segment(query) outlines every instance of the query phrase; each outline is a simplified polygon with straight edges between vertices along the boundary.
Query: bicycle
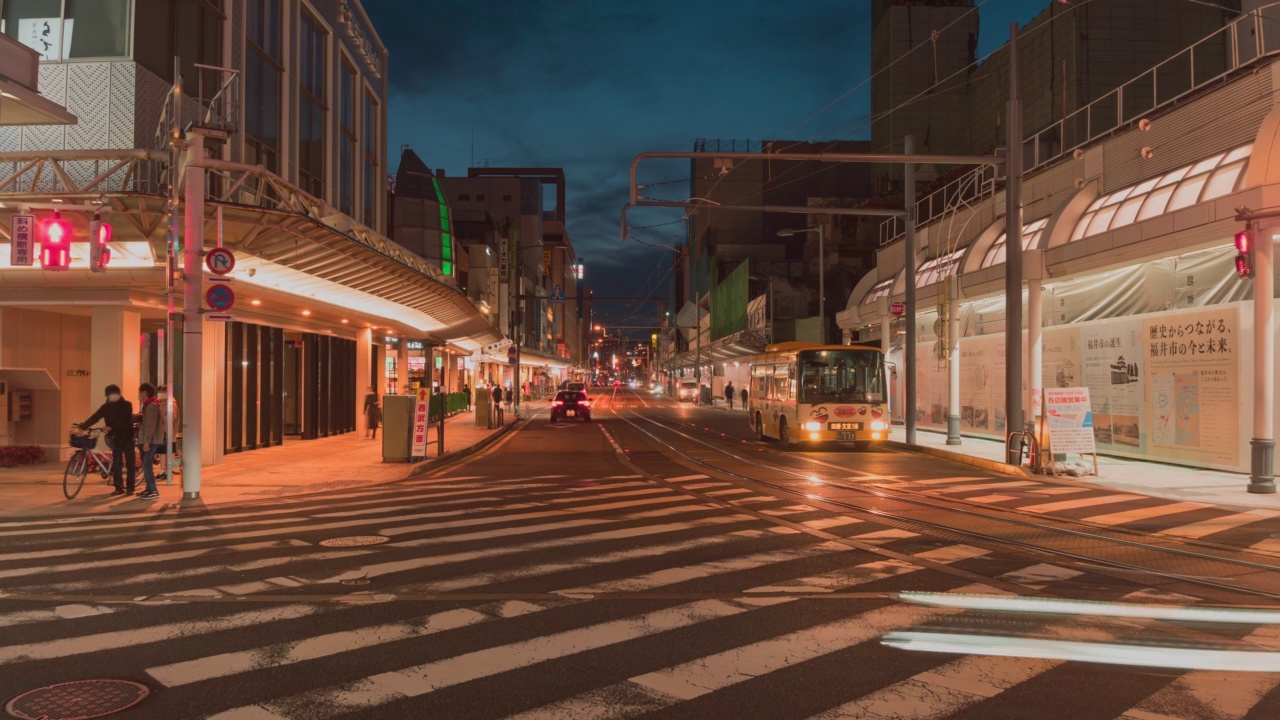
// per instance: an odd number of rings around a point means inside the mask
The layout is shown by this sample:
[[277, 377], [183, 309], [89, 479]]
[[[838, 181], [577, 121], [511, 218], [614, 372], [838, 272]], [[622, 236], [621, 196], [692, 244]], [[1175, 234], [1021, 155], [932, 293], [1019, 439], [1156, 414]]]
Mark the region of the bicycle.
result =
[[68, 443], [75, 449], [64, 472], [63, 485], [64, 496], [69, 500], [73, 499], [78, 495], [90, 470], [98, 472], [104, 480], [110, 481], [110, 472], [111, 468], [110, 457], [104, 453], [96, 452], [98, 437], [106, 431], [99, 428], [78, 429], [74, 427]]

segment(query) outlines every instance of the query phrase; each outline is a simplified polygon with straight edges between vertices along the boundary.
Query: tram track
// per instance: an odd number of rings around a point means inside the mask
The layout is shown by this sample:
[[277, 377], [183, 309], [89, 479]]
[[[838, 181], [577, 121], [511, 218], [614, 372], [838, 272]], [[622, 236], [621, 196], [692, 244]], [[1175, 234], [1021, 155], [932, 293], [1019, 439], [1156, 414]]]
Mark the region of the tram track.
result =
[[[693, 465], [767, 490], [834, 507], [846, 512], [904, 528], [927, 529], [937, 534], [1064, 559], [1092, 570], [1105, 569], [1151, 585], [1154, 578], [1165, 581], [1156, 585], [1182, 584], [1216, 593], [1228, 593], [1227, 602], [1237, 602], [1240, 595], [1280, 600], [1280, 565], [1226, 555], [1239, 550], [1193, 546], [1169, 538], [1139, 535], [1125, 530], [1105, 530], [1060, 518], [1031, 519], [992, 508], [977, 509], [934, 498], [828, 480], [816, 480], [813, 473], [755, 457], [748, 458], [636, 412], [630, 415], [670, 435], [675, 436], [706, 450], [688, 450], [644, 427], [617, 410], [616, 416], [665, 451]], [[862, 498], [864, 502], [852, 502], [822, 488]], [[874, 476], [842, 467], [848, 474]], [[772, 472], [783, 477], [761, 477]], [[820, 466], [833, 466], [805, 458]]]

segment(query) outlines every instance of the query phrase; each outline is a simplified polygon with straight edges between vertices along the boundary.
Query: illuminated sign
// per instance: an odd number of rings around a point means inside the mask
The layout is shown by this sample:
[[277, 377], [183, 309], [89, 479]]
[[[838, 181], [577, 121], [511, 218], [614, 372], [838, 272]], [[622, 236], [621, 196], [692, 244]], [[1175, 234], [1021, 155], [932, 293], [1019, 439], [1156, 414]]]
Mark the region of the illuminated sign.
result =
[[369, 35], [351, 2], [343, 0], [340, 7], [341, 20], [345, 26], [352, 45], [357, 54], [365, 61], [374, 76], [378, 78], [382, 78], [382, 58], [378, 49], [369, 39]]
[[407, 341], [407, 349], [414, 350], [422, 350], [426, 347], [423, 341]]

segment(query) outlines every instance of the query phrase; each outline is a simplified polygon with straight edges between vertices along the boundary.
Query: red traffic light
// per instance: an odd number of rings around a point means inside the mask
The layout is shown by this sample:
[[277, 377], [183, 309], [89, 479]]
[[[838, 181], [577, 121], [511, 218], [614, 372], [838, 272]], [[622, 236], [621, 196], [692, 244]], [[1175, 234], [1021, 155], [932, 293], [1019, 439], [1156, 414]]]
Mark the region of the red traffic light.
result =
[[1239, 277], [1244, 278], [1250, 278], [1252, 275], [1252, 269], [1250, 265], [1248, 257], [1242, 254], [1236, 257], [1235, 261], [1236, 271]]
[[62, 220], [59, 213], [55, 213], [54, 218], [41, 223], [37, 234], [41, 247], [41, 263], [42, 269], [56, 271], [68, 270], [70, 263], [70, 246], [72, 235], [70, 224]]
[[112, 235], [112, 228], [110, 224], [101, 222], [95, 218], [90, 225], [90, 270], [94, 272], [105, 272], [111, 256], [109, 246]]
[[1246, 231], [1235, 234], [1235, 246], [1240, 253], [1249, 253], [1252, 248], [1252, 241], [1249, 232]]

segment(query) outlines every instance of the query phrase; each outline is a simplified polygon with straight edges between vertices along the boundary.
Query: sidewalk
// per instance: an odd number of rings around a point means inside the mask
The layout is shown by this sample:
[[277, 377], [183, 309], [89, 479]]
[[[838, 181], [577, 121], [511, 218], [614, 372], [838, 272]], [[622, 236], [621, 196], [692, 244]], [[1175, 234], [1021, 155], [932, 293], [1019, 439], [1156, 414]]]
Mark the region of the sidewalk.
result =
[[[313, 440], [286, 439], [280, 446], [226, 455], [222, 464], [203, 468], [200, 499], [183, 500], [180, 472], [169, 485], [167, 480], [157, 480], [160, 499], [148, 502], [132, 497], [110, 497], [113, 488], [94, 473], [89, 475], [76, 499], [67, 501], [61, 487], [66, 463], [54, 462], [16, 468], [0, 468], [0, 517], [140, 512], [209, 507], [239, 502], [260, 502], [274, 498], [379, 484], [401, 480], [437, 464], [433, 434], [426, 463], [382, 463], [382, 437], [372, 441], [361, 430], [338, 436]], [[463, 412], [445, 420], [445, 461], [480, 444], [501, 431], [474, 427], [474, 413]], [[546, 404], [534, 402], [523, 414], [526, 418]], [[144, 486], [139, 471], [137, 487]]]
[[[1280, 510], [1280, 494], [1260, 495], [1247, 493], [1248, 476], [1244, 474], [1193, 468], [1112, 457], [1098, 456], [1098, 476], [1069, 477], [1059, 475], [1057, 480], [1070, 484], [1122, 491], [1160, 498], [1224, 506]], [[939, 451], [958, 454], [977, 461], [977, 465], [1005, 462], [1003, 442], [964, 436], [960, 446], [947, 446], [945, 433], [922, 429], [917, 431], [917, 448], [932, 455]], [[894, 425], [889, 439], [905, 444], [905, 427]], [[1051, 476], [1033, 476], [1038, 479], [1053, 480]]]

